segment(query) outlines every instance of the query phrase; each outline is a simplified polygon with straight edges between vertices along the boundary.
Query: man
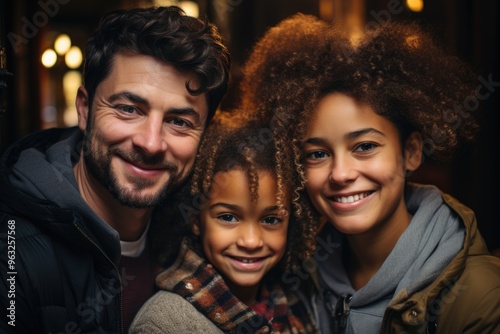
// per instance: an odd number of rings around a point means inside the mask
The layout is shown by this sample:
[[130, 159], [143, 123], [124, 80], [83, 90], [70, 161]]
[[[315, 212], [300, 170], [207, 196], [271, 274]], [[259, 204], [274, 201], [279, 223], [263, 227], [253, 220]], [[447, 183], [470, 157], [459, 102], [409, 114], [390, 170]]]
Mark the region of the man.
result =
[[214, 26], [183, 14], [176, 6], [113, 12], [106, 15], [87, 43], [84, 71], [84, 84], [77, 93], [78, 128], [46, 130], [30, 135], [12, 146], [3, 155], [0, 168], [0, 246], [1, 262], [0, 304], [5, 313], [0, 320], [0, 333], [125, 333], [140, 305], [154, 293], [155, 260], [150, 251], [148, 232], [150, 225], [168, 223], [154, 219], [153, 209], [167, 199], [189, 175], [203, 131], [227, 90], [230, 63], [228, 51]]

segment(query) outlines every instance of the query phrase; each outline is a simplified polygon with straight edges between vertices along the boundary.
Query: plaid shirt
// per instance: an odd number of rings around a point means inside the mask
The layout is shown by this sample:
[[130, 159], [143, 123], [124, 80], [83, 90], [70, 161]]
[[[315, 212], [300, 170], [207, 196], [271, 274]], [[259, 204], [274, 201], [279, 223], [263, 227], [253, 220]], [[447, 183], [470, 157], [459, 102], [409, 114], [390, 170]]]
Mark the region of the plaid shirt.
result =
[[234, 296], [218, 272], [201, 256], [194, 250], [188, 237], [182, 243], [179, 255], [174, 264], [159, 275], [156, 280], [159, 288], [178, 294], [187, 300], [201, 313], [209, 319], [223, 331], [229, 333], [317, 333], [311, 316], [300, 300], [293, 294], [285, 293], [279, 285], [275, 285], [272, 289], [262, 288], [259, 302], [251, 308], [246, 305]]

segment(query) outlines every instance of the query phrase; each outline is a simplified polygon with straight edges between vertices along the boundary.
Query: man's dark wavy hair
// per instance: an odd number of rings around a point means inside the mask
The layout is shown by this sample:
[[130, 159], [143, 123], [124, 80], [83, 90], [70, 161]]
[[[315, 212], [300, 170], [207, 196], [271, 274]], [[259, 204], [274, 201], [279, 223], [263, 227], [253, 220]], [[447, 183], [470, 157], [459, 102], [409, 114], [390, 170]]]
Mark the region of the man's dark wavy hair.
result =
[[108, 13], [102, 18], [98, 27], [90, 37], [85, 50], [84, 77], [84, 84], [91, 104], [97, 87], [107, 76], [110, 72], [115, 55], [120, 52], [126, 52], [151, 56], [162, 62], [173, 66], [181, 72], [193, 72], [197, 77], [201, 86], [194, 88], [190, 86], [190, 82], [186, 82], [186, 88], [193, 96], [207, 92], [208, 114], [207, 121], [211, 119], [227, 91], [228, 85], [230, 65], [230, 56], [227, 47], [222, 43], [222, 39], [216, 27], [212, 24], [187, 15], [177, 6], [166, 7], [137, 8], [129, 10], [119, 10]]

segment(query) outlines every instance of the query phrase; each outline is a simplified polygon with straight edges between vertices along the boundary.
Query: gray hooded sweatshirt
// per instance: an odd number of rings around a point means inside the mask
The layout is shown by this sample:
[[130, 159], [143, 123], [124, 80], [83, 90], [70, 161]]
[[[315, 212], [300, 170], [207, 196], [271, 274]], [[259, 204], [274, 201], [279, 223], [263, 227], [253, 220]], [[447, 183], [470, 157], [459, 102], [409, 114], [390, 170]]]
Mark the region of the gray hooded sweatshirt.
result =
[[410, 295], [433, 282], [460, 250], [463, 243], [465, 230], [458, 217], [443, 201], [439, 190], [433, 186], [407, 185], [407, 208], [414, 217], [379, 270], [364, 287], [356, 291], [352, 287], [342, 262], [343, 236], [329, 224], [323, 231], [319, 238], [332, 238], [340, 247], [327, 259], [318, 265], [321, 292], [314, 296], [313, 303], [316, 317], [322, 333], [338, 333], [363, 334], [380, 332], [385, 310], [390, 304], [398, 302], [404, 296]]

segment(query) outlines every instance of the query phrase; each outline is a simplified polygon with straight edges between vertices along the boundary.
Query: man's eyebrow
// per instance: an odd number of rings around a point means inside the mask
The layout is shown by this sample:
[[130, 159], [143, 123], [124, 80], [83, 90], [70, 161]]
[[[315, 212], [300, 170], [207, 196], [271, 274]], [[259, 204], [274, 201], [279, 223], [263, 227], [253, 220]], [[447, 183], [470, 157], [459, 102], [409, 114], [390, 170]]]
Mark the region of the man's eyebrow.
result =
[[186, 108], [172, 108], [168, 109], [168, 114], [174, 115], [185, 116], [189, 116], [194, 117], [198, 122], [200, 119], [200, 115], [195, 109], [188, 107], [184, 107]]
[[120, 99], [126, 99], [139, 104], [149, 105], [149, 101], [146, 99], [140, 96], [135, 94], [128, 91], [123, 91], [111, 95], [108, 99], [108, 101], [112, 103]]
[[[149, 106], [150, 104], [148, 100], [136, 94], [132, 93], [128, 91], [123, 91], [111, 95], [107, 100], [111, 103], [115, 102], [121, 99], [126, 99], [132, 102]], [[172, 108], [168, 109], [168, 114], [190, 116], [195, 117], [197, 122], [201, 119], [200, 115], [195, 109], [189, 107], [179, 108]]]

